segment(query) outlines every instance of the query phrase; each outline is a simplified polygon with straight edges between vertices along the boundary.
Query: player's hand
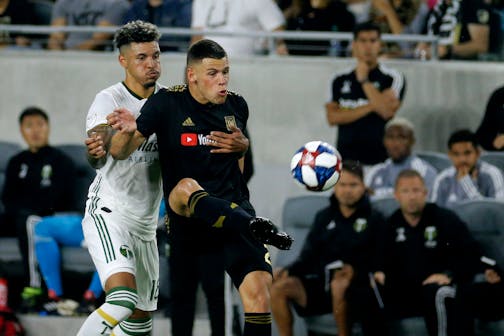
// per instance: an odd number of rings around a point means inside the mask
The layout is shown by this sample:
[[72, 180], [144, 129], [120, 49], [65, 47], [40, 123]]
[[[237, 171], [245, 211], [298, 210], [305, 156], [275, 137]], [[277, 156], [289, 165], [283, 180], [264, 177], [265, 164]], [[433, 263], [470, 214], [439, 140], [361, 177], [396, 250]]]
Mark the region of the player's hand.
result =
[[101, 137], [95, 133], [94, 134], [92, 133], [89, 137], [85, 139], [85, 144], [87, 148], [87, 150], [88, 156], [92, 157], [96, 159], [100, 159], [106, 155], [106, 152], [103, 141]]
[[232, 133], [228, 133], [217, 131], [213, 131], [206, 137], [210, 140], [209, 146], [217, 147], [216, 149], [212, 149], [210, 153], [245, 153], [248, 149], [249, 145], [249, 141], [247, 137], [245, 137], [240, 129], [236, 127], [231, 127]]
[[485, 278], [488, 283], [493, 284], [499, 283], [501, 280], [501, 278], [497, 272], [493, 269], [486, 269], [485, 272]]
[[114, 110], [111, 114], [107, 115], [107, 123], [114, 129], [119, 131], [123, 133], [129, 133], [131, 134], [135, 132], [137, 128], [136, 119], [134, 115], [130, 111], [125, 108], [119, 108]]
[[431, 284], [437, 283], [435, 284], [442, 285], [447, 285], [451, 283], [451, 278], [449, 277], [445, 274], [440, 273], [436, 273], [431, 275], [421, 283], [424, 285]]
[[385, 283], [385, 273], [380, 271], [376, 272], [375, 272], [373, 276], [376, 282], [383, 286]]
[[465, 165], [461, 165], [461, 166], [456, 168], [457, 172], [457, 176], [456, 174], [457, 180], [460, 180], [469, 174], [470, 169], [469, 167]]
[[499, 150], [503, 148], [504, 146], [504, 134], [500, 134], [498, 135], [497, 135], [493, 142], [493, 146], [497, 149]]

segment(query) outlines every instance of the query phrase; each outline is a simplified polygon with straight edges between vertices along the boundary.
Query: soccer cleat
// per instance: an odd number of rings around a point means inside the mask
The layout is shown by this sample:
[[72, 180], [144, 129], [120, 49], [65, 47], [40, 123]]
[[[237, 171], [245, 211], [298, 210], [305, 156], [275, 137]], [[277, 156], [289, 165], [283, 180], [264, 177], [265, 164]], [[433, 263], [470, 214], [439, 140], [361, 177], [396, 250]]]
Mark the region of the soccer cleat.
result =
[[250, 220], [249, 228], [255, 238], [261, 243], [274, 246], [281, 250], [289, 250], [292, 244], [293, 240], [287, 233], [279, 231], [278, 229], [269, 219], [261, 217], [255, 217]]

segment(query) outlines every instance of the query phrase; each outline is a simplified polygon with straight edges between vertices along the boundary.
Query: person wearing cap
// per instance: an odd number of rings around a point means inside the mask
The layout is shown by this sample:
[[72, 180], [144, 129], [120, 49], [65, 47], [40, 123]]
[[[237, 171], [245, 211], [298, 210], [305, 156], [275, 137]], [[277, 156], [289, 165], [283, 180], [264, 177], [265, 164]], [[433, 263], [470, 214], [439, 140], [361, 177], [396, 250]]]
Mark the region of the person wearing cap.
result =
[[406, 169], [412, 169], [418, 171], [424, 180], [428, 191], [432, 190], [432, 187], [437, 174], [436, 169], [427, 162], [412, 153], [412, 149], [415, 142], [414, 127], [412, 123], [407, 119], [400, 117], [396, 117], [386, 122], [383, 143], [389, 157], [386, 161], [373, 166], [366, 174], [365, 182], [373, 198], [377, 198], [393, 196], [393, 192], [396, 179], [400, 172]]

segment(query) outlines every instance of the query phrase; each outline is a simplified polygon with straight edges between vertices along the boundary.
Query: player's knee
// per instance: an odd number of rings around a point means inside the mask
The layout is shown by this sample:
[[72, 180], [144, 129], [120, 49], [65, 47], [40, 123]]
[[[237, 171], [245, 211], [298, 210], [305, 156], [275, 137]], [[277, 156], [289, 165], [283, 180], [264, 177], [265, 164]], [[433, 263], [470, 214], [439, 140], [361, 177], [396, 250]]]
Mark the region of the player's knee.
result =
[[111, 319], [110, 323], [115, 325], [132, 315], [138, 302], [138, 296], [136, 290], [131, 288], [125, 287], [116, 287], [107, 292], [105, 302], [100, 309]]
[[266, 272], [250, 272], [245, 278], [239, 289], [240, 295], [243, 302], [245, 312], [268, 312], [270, 309], [270, 301], [271, 275]]
[[47, 236], [49, 232], [47, 224], [47, 220], [43, 220], [45, 219], [42, 220], [34, 225], [33, 231], [36, 236]]
[[180, 180], [172, 191], [172, 193], [176, 193], [175, 194], [174, 196], [179, 197], [184, 197], [188, 199], [190, 195], [194, 192], [198, 190], [202, 190], [203, 188], [199, 185], [197, 181], [191, 178], [184, 178]]

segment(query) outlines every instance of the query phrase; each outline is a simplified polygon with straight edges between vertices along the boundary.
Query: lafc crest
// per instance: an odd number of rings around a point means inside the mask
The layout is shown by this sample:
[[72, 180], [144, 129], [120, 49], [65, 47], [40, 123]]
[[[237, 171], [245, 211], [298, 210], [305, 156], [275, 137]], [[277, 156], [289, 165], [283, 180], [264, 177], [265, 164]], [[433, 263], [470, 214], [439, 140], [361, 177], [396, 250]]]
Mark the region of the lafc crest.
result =
[[225, 124], [226, 124], [226, 128], [228, 131], [232, 131], [234, 128], [238, 128], [237, 127], [236, 121], [234, 116], [224, 116]]

